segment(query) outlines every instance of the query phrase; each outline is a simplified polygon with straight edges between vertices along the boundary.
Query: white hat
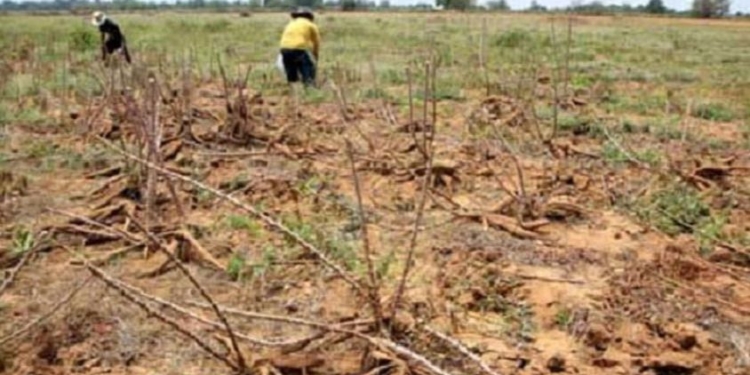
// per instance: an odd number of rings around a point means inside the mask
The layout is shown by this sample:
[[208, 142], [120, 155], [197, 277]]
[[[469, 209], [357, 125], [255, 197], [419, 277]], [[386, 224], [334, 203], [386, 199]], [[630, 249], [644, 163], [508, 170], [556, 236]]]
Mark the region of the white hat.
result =
[[93, 25], [97, 26], [101, 26], [105, 21], [107, 17], [106, 16], [105, 14], [100, 11], [96, 11], [94, 12], [93, 12], [91, 21]]

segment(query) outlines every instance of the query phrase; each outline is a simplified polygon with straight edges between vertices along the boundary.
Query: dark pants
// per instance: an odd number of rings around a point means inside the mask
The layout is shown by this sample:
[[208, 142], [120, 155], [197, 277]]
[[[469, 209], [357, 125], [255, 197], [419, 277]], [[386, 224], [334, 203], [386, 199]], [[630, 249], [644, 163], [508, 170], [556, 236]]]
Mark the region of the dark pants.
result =
[[303, 82], [306, 86], [314, 85], [315, 81], [316, 71], [315, 65], [307, 51], [295, 49], [281, 49], [282, 57], [288, 83], [300, 82], [300, 75]]

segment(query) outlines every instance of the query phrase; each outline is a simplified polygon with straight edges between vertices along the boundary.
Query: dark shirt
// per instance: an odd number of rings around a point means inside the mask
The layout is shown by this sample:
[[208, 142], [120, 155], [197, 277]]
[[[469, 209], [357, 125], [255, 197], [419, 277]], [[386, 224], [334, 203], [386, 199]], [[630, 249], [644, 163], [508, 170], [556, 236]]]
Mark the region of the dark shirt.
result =
[[103, 24], [99, 26], [99, 31], [107, 36], [107, 41], [109, 44], [118, 46], [121, 45], [124, 40], [124, 37], [118, 25], [110, 19], [106, 19]]

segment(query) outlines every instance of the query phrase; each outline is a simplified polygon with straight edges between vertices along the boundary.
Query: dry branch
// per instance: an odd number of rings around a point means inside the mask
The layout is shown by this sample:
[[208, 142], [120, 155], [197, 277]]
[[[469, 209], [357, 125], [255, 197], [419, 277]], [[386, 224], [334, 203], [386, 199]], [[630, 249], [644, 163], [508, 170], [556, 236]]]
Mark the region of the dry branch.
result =
[[24, 266], [35, 252], [36, 252], [37, 246], [34, 246], [33, 248], [26, 251], [23, 255], [19, 261], [7, 274], [0, 286], [0, 296], [2, 296], [5, 291], [14, 281], [18, 273]]
[[217, 316], [224, 325], [226, 330], [232, 341], [237, 357], [237, 364], [241, 373], [245, 373], [247, 366], [243, 355], [239, 348], [235, 335], [228, 321], [224, 315], [219, 309], [213, 298], [197, 279], [193, 275], [187, 267], [155, 236], [136, 220], [132, 222], [146, 235], [150, 242], [159, 248], [163, 253], [167, 255], [170, 259], [191, 282], [199, 292], [204, 299], [210, 303]]
[[34, 327], [48, 319], [53, 315], [60, 310], [60, 308], [70, 302], [75, 296], [92, 278], [88, 277], [77, 285], [67, 294], [57, 302], [46, 312], [23, 327], [1, 339], [0, 340], [0, 347], [4, 347], [4, 345], [13, 340], [22, 336]]
[[[173, 303], [156, 296], [151, 295], [140, 289], [121, 280], [119, 280], [107, 275], [112, 282], [117, 284], [124, 289], [138, 297], [143, 299], [160, 305], [209, 326], [219, 329], [225, 329], [224, 324], [210, 320], [198, 315], [191, 311]], [[236, 333], [236, 336], [252, 344], [256, 345], [272, 347], [287, 347], [299, 345], [310, 340], [310, 337], [282, 342], [272, 342]], [[106, 275], [103, 270], [98, 270], [101, 274]], [[94, 266], [89, 263], [88, 265]]]
[[135, 304], [149, 315], [154, 317], [173, 328], [180, 333], [186, 336], [214, 357], [227, 365], [234, 370], [242, 373], [245, 369], [234, 363], [224, 356], [218, 353], [196, 335], [188, 330], [172, 319], [164, 315], [137, 298], [124, 288], [115, 280], [111, 278], [100, 269], [86, 262], [86, 266], [92, 275], [100, 279], [106, 284], [116, 290], [126, 299]]
[[[405, 266], [398, 285], [395, 294], [391, 308], [391, 312], [390, 316], [395, 317], [397, 311], [399, 306], [412, 265], [420, 227], [430, 189], [433, 169], [432, 167], [434, 160], [434, 150], [432, 146], [434, 139], [436, 124], [433, 124], [431, 137], [429, 137], [429, 148], [428, 150], [427, 135], [425, 134], [424, 139], [423, 150], [425, 158], [426, 171], [422, 185], [422, 192], [417, 213], [414, 224]], [[429, 67], [428, 65], [428, 73], [425, 78], [426, 82], [430, 80]], [[424, 118], [426, 123], [427, 115], [427, 105], [425, 104], [425, 109]], [[428, 101], [428, 90], [425, 90], [425, 103]], [[429, 88], [429, 82], [424, 85]], [[435, 100], [433, 92], [433, 100]], [[415, 141], [417, 136], [414, 136]]]
[[476, 364], [485, 372], [490, 375], [500, 375], [499, 373], [491, 369], [482, 359], [472, 352], [464, 345], [458, 340], [454, 338], [448, 336], [435, 330], [428, 326], [425, 326], [423, 329], [432, 335], [445, 342], [457, 350]]
[[[306, 320], [298, 318], [277, 316], [273, 315], [249, 312], [225, 307], [220, 307], [222, 311], [234, 315], [254, 319], [259, 319], [317, 328], [331, 332], [344, 333], [363, 340], [378, 347], [390, 350], [421, 365], [433, 373], [439, 375], [451, 375], [448, 372], [438, 367], [422, 356], [405, 347], [386, 339], [376, 338], [362, 334], [363, 333], [342, 328], [342, 325], [333, 325]], [[200, 303], [188, 302], [188, 304], [204, 308], [209, 308], [209, 306]]]
[[349, 139], [345, 139], [347, 150], [347, 154], [349, 161], [356, 193], [361, 230], [362, 239], [365, 252], [365, 258], [367, 266], [369, 279], [369, 299], [376, 321], [377, 330], [381, 331], [381, 324], [383, 320], [380, 291], [380, 281], [376, 274], [372, 256], [372, 250], [370, 245], [367, 220], [362, 201], [362, 196], [359, 177], [355, 165], [354, 154], [353, 147]]
[[242, 203], [241, 201], [205, 184], [188, 177], [173, 172], [165, 168], [158, 166], [119, 149], [107, 140], [101, 137], [96, 138], [109, 148], [136, 162], [149, 165], [160, 173], [195, 186], [225, 200], [246, 212], [261, 220], [269, 226], [285, 234], [306, 250], [314, 254], [327, 266], [333, 270], [355, 289], [361, 295], [363, 295], [361, 286], [339, 266], [330, 259], [319, 249], [304, 239], [298, 234], [273, 218], [249, 205]]

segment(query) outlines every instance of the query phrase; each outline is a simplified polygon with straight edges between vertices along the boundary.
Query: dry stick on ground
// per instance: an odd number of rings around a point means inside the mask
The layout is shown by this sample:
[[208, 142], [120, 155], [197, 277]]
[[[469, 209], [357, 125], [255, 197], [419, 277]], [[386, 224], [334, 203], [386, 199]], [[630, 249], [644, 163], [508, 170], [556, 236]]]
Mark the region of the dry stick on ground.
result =
[[485, 372], [490, 375], [499, 375], [499, 373], [493, 370], [478, 356], [472, 352], [464, 345], [458, 340], [454, 338], [448, 336], [435, 330], [428, 326], [426, 326], [422, 329], [439, 339], [445, 342], [457, 350], [476, 364]]
[[[340, 325], [332, 325], [291, 317], [284, 317], [266, 314], [248, 312], [236, 309], [228, 308], [221, 306], [220, 309], [228, 314], [254, 319], [260, 319], [280, 322], [317, 328], [331, 332], [344, 333], [363, 340], [375, 346], [388, 349], [421, 365], [433, 373], [439, 375], [451, 375], [448, 372], [431, 363], [428, 359], [413, 351], [389, 340], [368, 336], [359, 332], [342, 328]], [[203, 308], [210, 308], [207, 305], [188, 301], [188, 304]]]
[[136, 237], [132, 234], [116, 228], [113, 226], [109, 226], [98, 222], [89, 218], [83, 216], [70, 213], [60, 210], [49, 208], [46, 210], [53, 213], [62, 215], [74, 219], [79, 220], [85, 223], [102, 229], [109, 232], [120, 236], [124, 239], [134, 244], [139, 244], [143, 242], [142, 240]]
[[157, 171], [165, 175], [192, 185], [208, 192], [220, 198], [249, 213], [262, 221], [267, 225], [285, 234], [306, 250], [316, 255], [325, 265], [333, 270], [355, 289], [360, 295], [364, 296], [361, 286], [339, 266], [331, 260], [319, 249], [304, 239], [298, 234], [273, 218], [251, 206], [243, 203], [236, 198], [230, 196], [212, 187], [188, 177], [178, 174], [167, 169], [153, 164], [138, 157], [121, 150], [105, 139], [101, 137], [96, 138], [107, 147], [136, 162], [149, 165]]
[[[138, 288], [123, 281], [112, 277], [105, 272], [84, 259], [79, 259], [84, 265], [90, 269], [94, 269], [100, 274], [105, 276], [113, 282], [134, 295], [145, 300], [155, 303], [168, 308], [176, 312], [200, 322], [218, 329], [225, 329], [224, 325], [218, 322], [212, 321], [196, 314], [189, 310], [156, 296], [150, 295]], [[252, 344], [271, 347], [285, 347], [297, 345], [310, 339], [310, 337], [283, 342], [272, 342], [247, 336], [240, 334], [235, 335]]]
[[232, 342], [232, 344], [237, 356], [237, 364], [241, 373], [245, 372], [247, 367], [244, 356], [240, 350], [234, 333], [228, 321], [206, 289], [201, 284], [193, 275], [187, 267], [155, 236], [145, 227], [140, 224], [137, 220], [133, 220], [133, 224], [141, 230], [155, 246], [157, 246], [180, 270], [198, 290], [203, 298], [210, 303], [215, 313], [223, 324]]
[[[432, 174], [432, 168], [434, 157], [434, 151], [432, 147], [436, 127], [433, 123], [432, 136], [430, 139], [430, 149], [424, 149], [427, 154], [425, 176], [422, 185], [422, 192], [411, 238], [405, 266], [392, 303], [390, 316], [395, 317], [400, 301], [404, 292], [406, 282], [411, 270], [414, 254], [416, 248], [419, 231], [429, 193]], [[426, 74], [425, 80], [430, 80], [430, 74]], [[425, 91], [425, 101], [428, 97]], [[426, 132], [428, 130], [422, 129]]]
[[48, 319], [53, 315], [60, 310], [60, 308], [70, 302], [75, 296], [92, 278], [88, 277], [73, 288], [69, 293], [64, 296], [57, 302], [46, 312], [23, 327], [8, 335], [0, 339], [0, 347], [5, 347], [5, 344], [13, 340], [22, 336], [34, 327]]
[[100, 279], [106, 284], [116, 290], [126, 299], [137, 305], [149, 315], [156, 318], [192, 340], [203, 349], [232, 369], [242, 374], [246, 373], [246, 368], [239, 365], [235, 364], [225, 356], [218, 353], [214, 350], [206, 343], [199, 338], [196, 334], [191, 332], [172, 319], [164, 315], [160, 312], [152, 308], [142, 301], [137, 298], [111, 278], [99, 269], [86, 262], [86, 266], [92, 275]]
[[353, 147], [349, 139], [345, 139], [347, 150], [347, 154], [350, 164], [357, 200], [363, 245], [365, 253], [365, 258], [368, 270], [369, 282], [369, 298], [376, 321], [376, 327], [378, 332], [380, 332], [383, 319], [380, 291], [380, 282], [375, 272], [372, 256], [372, 251], [369, 240], [368, 225], [362, 201], [362, 197], [360, 183], [355, 164]]
[[23, 255], [16, 266], [11, 269], [4, 280], [0, 286], [0, 296], [2, 296], [5, 291], [14, 281], [18, 273], [24, 266], [35, 252], [38, 247], [34, 246], [32, 249], [28, 249]]

